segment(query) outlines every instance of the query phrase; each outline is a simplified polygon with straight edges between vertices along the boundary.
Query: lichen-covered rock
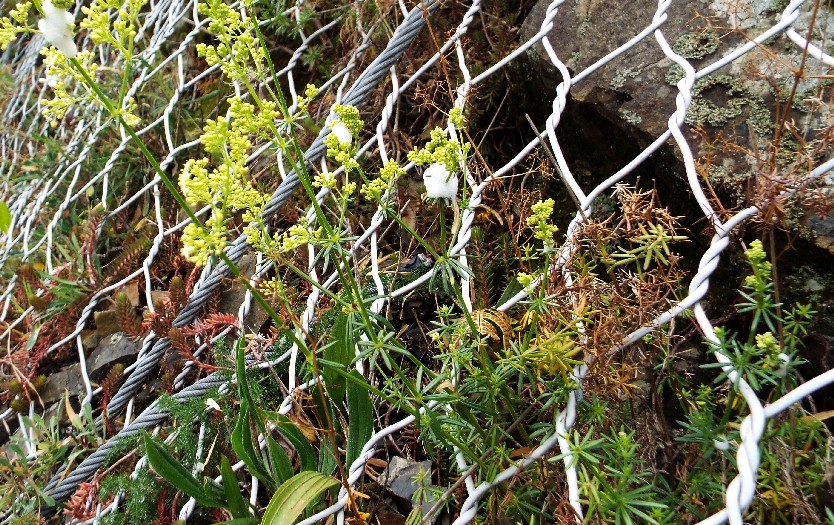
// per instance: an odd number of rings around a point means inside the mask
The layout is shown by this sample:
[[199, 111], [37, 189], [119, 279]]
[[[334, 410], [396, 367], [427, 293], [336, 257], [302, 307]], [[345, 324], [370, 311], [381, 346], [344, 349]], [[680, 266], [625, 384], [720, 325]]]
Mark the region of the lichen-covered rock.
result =
[[[791, 186], [791, 179], [807, 174], [808, 158], [815, 164], [834, 155], [834, 147], [824, 134], [834, 124], [831, 91], [822, 84], [832, 68], [813, 58], [803, 59], [803, 49], [782, 33], [695, 83], [684, 130], [696, 159], [723, 147], [713, 164], [700, 166], [714, 187], [721, 187], [737, 199], [727, 206], [759, 205], [760, 194], [751, 196], [749, 181], [761, 173], [762, 165], [776, 166], [777, 173], [770, 178], [782, 177], [772, 191]], [[571, 101], [590, 105], [600, 115], [622, 131], [642, 149], [667, 130], [668, 122], [676, 107], [677, 83], [683, 76], [683, 69], [664, 55], [652, 33], [618, 57], [573, 85], [570, 90]], [[785, 6], [771, 0], [700, 1], [671, 3], [665, 13], [667, 17], [661, 28], [667, 43], [698, 71], [776, 25]], [[558, 58], [576, 75], [642, 32], [651, 23], [659, 4], [653, 0], [634, 0], [626, 7], [619, 0], [578, 0], [561, 4], [548, 38]], [[562, 79], [540, 43], [527, 52], [544, 91], [552, 95]], [[831, 250], [831, 236], [825, 232], [834, 229], [834, 217], [814, 220], [804, 207], [792, 216], [801, 217], [788, 227], [808, 226], [821, 235], [818, 244]], [[521, 41], [531, 38], [540, 28], [551, 1], [539, 0], [526, 19], [520, 33]], [[823, 8], [816, 14], [814, 38], [823, 43], [825, 28], [834, 27], [834, 12]], [[772, 149], [777, 110], [783, 111], [791, 92], [794, 98], [779, 145]], [[804, 36], [811, 20], [813, 3], [806, 3], [793, 27]], [[702, 135], [685, 132], [700, 125], [706, 132]], [[797, 82], [794, 72], [804, 68], [804, 76]], [[796, 145], [800, 142], [810, 146], [802, 153]], [[829, 193], [834, 198], [834, 184], [828, 181]], [[828, 89], [828, 96], [821, 96], [821, 89]]]

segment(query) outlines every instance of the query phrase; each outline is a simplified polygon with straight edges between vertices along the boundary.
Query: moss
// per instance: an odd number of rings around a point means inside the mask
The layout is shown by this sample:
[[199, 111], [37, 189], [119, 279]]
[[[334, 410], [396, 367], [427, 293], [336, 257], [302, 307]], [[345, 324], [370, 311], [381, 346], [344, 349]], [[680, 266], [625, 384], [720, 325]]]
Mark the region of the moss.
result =
[[136, 479], [130, 479], [129, 475], [125, 474], [107, 476], [101, 481], [99, 497], [102, 502], [121, 492], [125, 494], [124, 506], [122, 510], [107, 515], [101, 520], [102, 524], [111, 525], [120, 524], [139, 525], [152, 523], [157, 517], [157, 500], [161, 486], [147, 468], [138, 472]]
[[[761, 97], [750, 92], [739, 80], [728, 75], [716, 75], [702, 79], [695, 83], [692, 92], [693, 98], [686, 119], [686, 123], [693, 126], [707, 124], [719, 127], [736, 118], [742, 116], [747, 108], [747, 120], [756, 132], [763, 135], [771, 133], [773, 126], [770, 113]], [[727, 101], [723, 106], [719, 106], [702, 95], [708, 90], [714, 88], [725, 88]]]
[[720, 45], [720, 38], [717, 32], [711, 28], [706, 29], [681, 35], [675, 42], [672, 47], [675, 52], [685, 58], [690, 59], [701, 59], [715, 52]]

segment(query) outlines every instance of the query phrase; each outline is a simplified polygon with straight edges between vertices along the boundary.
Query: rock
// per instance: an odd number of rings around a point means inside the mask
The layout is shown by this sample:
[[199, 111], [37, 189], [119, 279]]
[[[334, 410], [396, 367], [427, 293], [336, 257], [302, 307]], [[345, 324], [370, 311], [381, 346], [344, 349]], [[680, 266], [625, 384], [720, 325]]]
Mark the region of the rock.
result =
[[100, 338], [105, 338], [115, 333], [120, 331], [118, 320], [118, 316], [115, 310], [106, 310], [104, 311], [99, 311], [94, 313], [94, 318], [96, 326], [96, 332]]
[[95, 330], [82, 330], [80, 334], [82, 338], [82, 345], [86, 355], [90, 353], [94, 348], [98, 346], [102, 338], [100, 334]]
[[151, 290], [151, 299], [154, 309], [159, 312], [163, 310], [165, 301], [168, 300], [170, 295], [168, 291], [156, 290]]
[[133, 307], [138, 307], [140, 302], [140, 294], [139, 290], [138, 281], [132, 281], [120, 289], [119, 292], [124, 293], [130, 302]]
[[[218, 304], [218, 312], [237, 315], [240, 307], [244, 300], [247, 289], [245, 285], [241, 282], [236, 280], [225, 281]], [[258, 331], [263, 323], [268, 319], [268, 314], [253, 298], [250, 304], [249, 310], [242, 323], [245, 330], [250, 331]], [[242, 257], [239, 267], [241, 274], [247, 278], [251, 278], [256, 269], [256, 259], [254, 255], [247, 254]]]
[[62, 400], [64, 396], [65, 391], [69, 392], [70, 397], [78, 396], [84, 393], [84, 388], [80, 370], [77, 364], [73, 364], [65, 367], [55, 372], [49, 374], [45, 385], [40, 389], [38, 393], [44, 404], [48, 406]]
[[[719, 151], [720, 158], [708, 168], [713, 186], [723, 186], [729, 193], [745, 187], [746, 180], [761, 168], [753, 158], [767, 155], [777, 103], [772, 83], [789, 93], [795, 79], [791, 68], [799, 68], [803, 50], [791, 42], [784, 32], [766, 42], [767, 49], [756, 48], [696, 83], [684, 131], [696, 158], [712, 146], [688, 133], [687, 126], [702, 122], [711, 133], [721, 129], [733, 144]], [[675, 110], [676, 84], [683, 71], [662, 53], [653, 34], [572, 86], [568, 106], [585, 103], [642, 149], [666, 131], [669, 117]], [[706, 66], [775, 25], [782, 13], [769, 0], [701, 1], [671, 3], [666, 11], [667, 18], [661, 28], [667, 43], [697, 69]], [[649, 26], [658, 6], [656, 0], [634, 0], [625, 10], [620, 0], [579, 0], [563, 2], [558, 9], [548, 39], [558, 57], [575, 76]], [[788, 121], [793, 122], [805, 141], [810, 142], [831, 124], [832, 106], [829, 95], [815, 92], [831, 69], [818, 60], [808, 59]], [[528, 50], [532, 71], [546, 99], [552, 98], [562, 79], [540, 42]], [[819, 235], [817, 245], [834, 253], [834, 213], [823, 219], [809, 218], [806, 208], [797, 211], [805, 213], [808, 226]], [[538, 32], [551, 0], [538, 0], [520, 30], [520, 40], [525, 41]], [[793, 27], [801, 35], [807, 34], [812, 8], [806, 4]], [[781, 170], [787, 171], [794, 158], [800, 175], [799, 157], [788, 146], [780, 150]], [[818, 32], [834, 23], [834, 11], [820, 8], [815, 22]], [[830, 195], [834, 198], [834, 180], [825, 180]], [[816, 156], [824, 160], [832, 157], [830, 149]], [[682, 178], [683, 170], [679, 165], [672, 170]], [[729, 206], [749, 206], [743, 202], [730, 202]], [[678, 147], [671, 154], [682, 160]], [[598, 142], [586, 147], [596, 148], [605, 142]], [[745, 154], [745, 150], [759, 150], [754, 154]], [[562, 129], [563, 136], [575, 131]]]
[[[414, 505], [413, 497], [420, 486], [415, 480], [418, 476], [418, 471], [422, 470], [427, 472], [426, 477], [430, 481], [432, 468], [431, 461], [414, 462], [408, 459], [394, 456], [391, 460], [386, 470], [378, 479], [378, 483], [386, 488], [390, 495], [410, 508]], [[435, 499], [432, 493], [427, 491], [424, 496], [428, 499], [422, 503], [422, 509], [424, 516], [434, 506]], [[428, 487], [433, 487], [429, 483]]]
[[102, 341], [90, 356], [87, 361], [87, 367], [90, 378], [97, 381], [103, 379], [114, 365], [119, 363], [128, 365], [135, 361], [137, 355], [142, 347], [142, 340], [132, 340], [123, 333], [119, 332], [111, 335], [102, 340]]

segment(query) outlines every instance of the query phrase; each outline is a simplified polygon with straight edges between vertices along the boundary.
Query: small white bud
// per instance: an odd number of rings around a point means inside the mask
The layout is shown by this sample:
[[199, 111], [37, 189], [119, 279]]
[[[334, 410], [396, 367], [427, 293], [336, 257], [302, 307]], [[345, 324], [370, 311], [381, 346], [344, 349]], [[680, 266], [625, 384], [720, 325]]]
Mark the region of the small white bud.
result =
[[724, 439], [715, 439], [714, 438], [713, 443], [716, 449], [720, 451], [726, 451], [730, 449], [730, 443], [728, 440]]
[[777, 369], [773, 372], [779, 377], [782, 378], [786, 377], [787, 373], [787, 365], [789, 364], [790, 360], [788, 355], [784, 353], [779, 353], [777, 357], [783, 364]]
[[337, 139], [340, 144], [351, 144], [353, 138], [350, 131], [345, 124], [341, 121], [337, 121], [336, 123], [331, 125], [331, 132], [335, 135]]
[[221, 408], [217, 402], [213, 399], [211, 398], [207, 398], [206, 401], [206, 405], [211, 408], [219, 412], [222, 412]]
[[433, 163], [423, 172], [423, 179], [426, 189], [426, 196], [429, 198], [442, 199], [455, 199], [457, 194], [458, 186], [458, 178], [456, 174], [450, 173], [442, 163]]
[[42, 5], [44, 15], [43, 19], [39, 20], [38, 27], [45, 39], [62, 53], [69, 58], [74, 58], [77, 54], [77, 48], [73, 39], [71, 28], [74, 22], [73, 16], [66, 10], [55, 7], [50, 0], [43, 0]]

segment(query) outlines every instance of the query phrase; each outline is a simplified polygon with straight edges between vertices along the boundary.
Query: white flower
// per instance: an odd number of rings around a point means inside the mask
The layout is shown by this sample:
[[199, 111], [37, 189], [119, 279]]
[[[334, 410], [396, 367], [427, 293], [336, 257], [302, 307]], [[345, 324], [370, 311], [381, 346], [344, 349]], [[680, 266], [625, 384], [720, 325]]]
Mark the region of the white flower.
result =
[[335, 135], [337, 139], [340, 144], [352, 144], [352, 137], [351, 133], [345, 124], [341, 121], [337, 121], [337, 122], [331, 125], [331, 132]]
[[62, 53], [69, 58], [74, 58], [77, 54], [77, 48], [74, 42], [71, 30], [74, 22], [74, 18], [67, 10], [58, 8], [53, 5], [50, 0], [44, 0], [42, 3], [44, 18], [38, 21], [38, 27], [45, 39]]
[[789, 356], [783, 352], [778, 354], [778, 358], [783, 364], [777, 369], [774, 372], [778, 377], [783, 378], [787, 376], [787, 365], [789, 364], [790, 360]]
[[455, 199], [457, 194], [458, 184], [458, 178], [456, 174], [450, 173], [442, 163], [433, 163], [423, 172], [423, 179], [426, 189], [426, 196], [429, 198], [442, 199]]
[[47, 75], [43, 78], [39, 79], [38, 82], [47, 86], [51, 88], [55, 88], [60, 81], [62, 79], [56, 75]]

